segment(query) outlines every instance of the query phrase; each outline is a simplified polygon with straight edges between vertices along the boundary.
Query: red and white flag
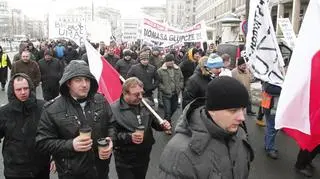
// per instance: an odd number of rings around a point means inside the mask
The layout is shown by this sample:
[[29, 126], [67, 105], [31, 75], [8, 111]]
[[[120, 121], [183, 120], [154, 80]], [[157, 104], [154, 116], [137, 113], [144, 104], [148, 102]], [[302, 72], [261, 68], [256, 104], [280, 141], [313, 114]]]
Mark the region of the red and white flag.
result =
[[108, 101], [110, 103], [112, 103], [121, 97], [122, 87], [120, 80], [120, 75], [105, 59], [96, 49], [94, 49], [92, 45], [87, 41], [85, 41], [85, 45], [87, 53], [89, 66], [91, 73], [94, 75], [98, 82], [99, 87], [98, 92], [102, 93]]
[[275, 126], [277, 129], [284, 128], [283, 130], [289, 135], [294, 138], [302, 149], [313, 150], [316, 146], [320, 144], [320, 32], [320, 0], [310, 0], [296, 43], [284, 83], [283, 84], [276, 115]]

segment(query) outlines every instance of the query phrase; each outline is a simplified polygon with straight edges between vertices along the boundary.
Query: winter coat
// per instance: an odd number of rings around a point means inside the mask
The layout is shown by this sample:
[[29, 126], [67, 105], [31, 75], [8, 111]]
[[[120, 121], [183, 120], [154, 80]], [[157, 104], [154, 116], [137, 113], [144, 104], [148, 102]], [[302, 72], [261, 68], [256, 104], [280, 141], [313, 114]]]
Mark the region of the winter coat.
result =
[[183, 109], [192, 101], [197, 98], [201, 97], [205, 97], [206, 95], [207, 88], [207, 84], [211, 81], [211, 77], [206, 75], [203, 75], [200, 69], [201, 68], [197, 68], [194, 73], [189, 79], [186, 84], [182, 95], [183, 99], [182, 103], [182, 107]]
[[52, 59], [48, 61], [44, 59], [39, 60], [39, 62], [38, 62], [41, 74], [42, 89], [43, 88], [59, 88], [59, 80], [61, 79], [63, 71], [63, 66], [62, 68], [61, 64], [58, 59], [52, 58], [54, 59]]
[[116, 55], [107, 55], [103, 57], [110, 63], [108, 64], [110, 64], [114, 67], [115, 67], [117, 62], [119, 59]]
[[39, 152], [36, 148], [35, 138], [38, 124], [43, 107], [45, 102], [42, 100], [36, 100], [35, 93], [32, 82], [25, 74], [16, 74], [16, 76], [21, 76], [28, 80], [30, 92], [30, 95], [27, 101], [22, 102], [15, 97], [13, 87], [13, 79], [9, 83], [7, 93], [9, 103], [0, 108], [0, 138], [4, 138], [2, 151], [4, 164], [4, 174], [6, 177], [21, 178], [28, 178], [35, 177], [40, 172], [47, 170], [49, 175], [49, 168], [50, 158], [49, 154]]
[[68, 64], [73, 60], [77, 60], [79, 57], [78, 53], [75, 49], [71, 48], [71, 49], [68, 48], [64, 50], [64, 58], [66, 63]]
[[[2, 83], [6, 83], [6, 82], [8, 78], [8, 68], [11, 69], [12, 67], [11, 62], [8, 55], [4, 53], [1, 53], [0, 51], [0, 82]], [[6, 66], [3, 66], [2, 62], [6, 63], [6, 65], [4, 64]], [[6, 58], [6, 60], [4, 59], [2, 58]], [[4, 60], [7, 62], [2, 61]]]
[[[96, 80], [89, 70], [88, 66], [80, 63], [76, 61], [72, 61], [65, 69], [63, 76], [60, 81], [60, 96], [46, 104], [38, 127], [38, 130], [36, 139], [37, 145], [40, 151], [46, 151], [50, 153], [55, 161], [59, 177], [66, 179], [70, 178], [95, 179], [106, 178], [108, 174], [108, 170], [109, 160], [100, 160], [98, 156], [97, 139], [109, 136], [114, 139], [115, 130], [114, 129], [114, 122], [111, 109], [108, 103], [102, 95], [96, 93], [98, 88], [98, 85]], [[90, 79], [90, 90], [84, 107], [81, 107], [79, 102], [74, 99], [69, 95], [69, 91], [66, 83], [71, 79], [78, 76], [82, 76]], [[92, 150], [85, 152], [76, 152], [73, 147], [73, 139], [79, 135], [79, 127], [85, 125], [89, 125], [92, 129], [91, 137], [93, 141]]]
[[137, 61], [132, 59], [129, 60], [121, 59], [117, 61], [115, 67], [115, 69], [119, 72], [122, 77], [126, 78], [127, 74], [129, 70], [133, 65], [137, 64]]
[[156, 68], [152, 65], [149, 64], [145, 66], [140, 63], [139, 64], [133, 65], [128, 72], [127, 77], [127, 78], [132, 77], [136, 77], [140, 79], [143, 82], [144, 86], [145, 95], [149, 96], [148, 97], [152, 96], [152, 91], [158, 87], [159, 83], [159, 77], [157, 73]]
[[197, 66], [197, 62], [194, 61], [186, 56], [185, 57], [182, 62], [181, 62], [179, 66], [182, 72], [184, 79], [184, 84], [186, 84], [186, 81], [190, 78], [188, 77], [192, 76]]
[[165, 63], [164, 65], [163, 63], [162, 67], [157, 70], [159, 77], [159, 90], [163, 93], [161, 94], [170, 97], [173, 95], [170, 85], [170, 84], [172, 81], [175, 85], [175, 90], [174, 90], [178, 95], [183, 88], [183, 77], [182, 73], [180, 69], [177, 65], [174, 64], [173, 68], [174, 72], [174, 76], [175, 77], [171, 78], [169, 72], [168, 73], [168, 68]]
[[244, 85], [250, 94], [251, 89], [250, 84], [251, 79], [251, 75], [249, 71], [247, 70], [244, 72], [240, 71], [238, 68], [234, 68], [231, 72], [232, 73], [232, 77], [236, 79]]
[[159, 69], [163, 64], [164, 63], [163, 60], [160, 55], [158, 56], [151, 55], [151, 57], [149, 59], [149, 63], [154, 66], [157, 68], [155, 69]]
[[[142, 166], [145, 166], [149, 161], [149, 157], [151, 150], [152, 146], [155, 142], [152, 129], [153, 128], [159, 131], [163, 130], [157, 121], [152, 114], [148, 111], [146, 107], [141, 104], [141, 105], [134, 108], [128, 104], [124, 100], [122, 96], [120, 99], [111, 105], [112, 110], [116, 121], [116, 125], [117, 135], [115, 142], [114, 150], [115, 160], [116, 166], [131, 168]], [[142, 144], [135, 144], [132, 142], [131, 135], [139, 125], [145, 126], [144, 138]], [[138, 120], [137, 115], [141, 115], [141, 121]], [[138, 111], [139, 108], [141, 112], [135, 112]]]
[[247, 179], [249, 174], [250, 163], [253, 159], [253, 151], [247, 140], [246, 134], [240, 126], [236, 134], [230, 134], [215, 124], [213, 120], [203, 106], [197, 108], [199, 101], [205, 99], [198, 99], [185, 108], [182, 116], [178, 122], [173, 138], [169, 141], [160, 158], [160, 162], [159, 166], [160, 172], [158, 176], [159, 179]]
[[40, 82], [41, 76], [40, 70], [38, 65], [37, 62], [33, 61], [34, 60], [30, 60], [27, 62], [22, 61], [24, 60], [20, 60], [14, 63], [13, 63], [11, 72], [11, 76], [12, 76], [17, 73], [24, 73], [28, 75], [31, 79], [33, 83], [33, 84], [36, 88], [38, 86]]

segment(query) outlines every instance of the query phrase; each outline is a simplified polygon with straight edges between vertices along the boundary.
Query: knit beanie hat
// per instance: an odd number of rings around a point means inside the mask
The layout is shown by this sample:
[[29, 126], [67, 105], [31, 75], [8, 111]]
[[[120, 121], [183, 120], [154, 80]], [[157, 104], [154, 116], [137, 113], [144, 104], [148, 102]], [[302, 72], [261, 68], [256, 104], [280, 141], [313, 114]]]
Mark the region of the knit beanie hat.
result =
[[247, 62], [245, 60], [243, 57], [239, 57], [237, 61], [237, 65], [239, 66]]
[[169, 53], [165, 56], [164, 61], [167, 62], [174, 61], [174, 55]]
[[206, 98], [207, 96], [206, 105], [206, 109], [209, 110], [221, 110], [235, 108], [246, 107], [249, 102], [249, 95], [247, 89], [240, 82], [233, 78], [228, 76], [219, 76], [221, 77], [217, 77], [210, 82], [209, 83], [207, 87], [207, 91]]
[[141, 52], [143, 53], [140, 53], [139, 58], [139, 60], [149, 60], [149, 53], [145, 52]]
[[216, 54], [212, 53], [208, 58], [208, 59], [205, 66], [210, 69], [216, 68], [217, 69], [222, 68], [224, 64], [223, 63], [223, 59], [219, 56]]

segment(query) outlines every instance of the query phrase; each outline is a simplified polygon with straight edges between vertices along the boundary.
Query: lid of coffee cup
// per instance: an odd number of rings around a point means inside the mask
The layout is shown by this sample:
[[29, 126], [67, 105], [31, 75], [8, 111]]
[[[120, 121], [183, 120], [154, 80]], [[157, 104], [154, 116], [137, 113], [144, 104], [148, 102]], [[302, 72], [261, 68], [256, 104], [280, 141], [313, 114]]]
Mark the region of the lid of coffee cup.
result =
[[136, 128], [138, 130], [144, 130], [145, 128], [145, 126], [141, 125]]
[[85, 133], [93, 131], [91, 130], [93, 129], [89, 126], [84, 126], [86, 127], [81, 127], [79, 130], [79, 131]]
[[109, 145], [109, 141], [104, 138], [100, 138], [100, 140], [99, 138], [97, 142], [99, 146], [105, 146]]

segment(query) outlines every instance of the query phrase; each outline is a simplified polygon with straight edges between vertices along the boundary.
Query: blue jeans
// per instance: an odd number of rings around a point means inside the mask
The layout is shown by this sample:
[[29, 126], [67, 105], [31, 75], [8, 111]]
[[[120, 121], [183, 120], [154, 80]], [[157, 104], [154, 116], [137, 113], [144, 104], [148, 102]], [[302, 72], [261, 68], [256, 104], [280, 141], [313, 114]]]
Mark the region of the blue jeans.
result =
[[275, 139], [277, 132], [277, 130], [275, 128], [275, 114], [271, 114], [270, 111], [266, 111], [265, 113], [266, 119], [266, 123], [265, 140], [265, 148], [267, 152], [271, 151], [276, 150], [275, 145]]
[[171, 118], [174, 113], [176, 110], [178, 106], [178, 94], [174, 94], [170, 97], [168, 97], [165, 95], [162, 96], [164, 112], [165, 113], [164, 118], [165, 119], [169, 121], [171, 121]]

